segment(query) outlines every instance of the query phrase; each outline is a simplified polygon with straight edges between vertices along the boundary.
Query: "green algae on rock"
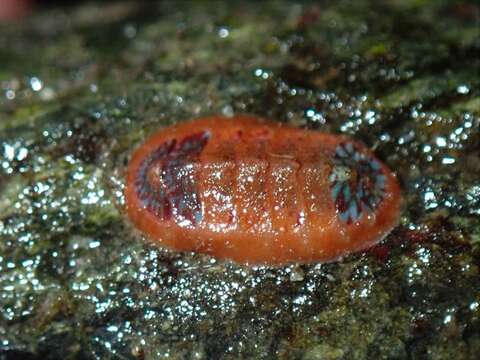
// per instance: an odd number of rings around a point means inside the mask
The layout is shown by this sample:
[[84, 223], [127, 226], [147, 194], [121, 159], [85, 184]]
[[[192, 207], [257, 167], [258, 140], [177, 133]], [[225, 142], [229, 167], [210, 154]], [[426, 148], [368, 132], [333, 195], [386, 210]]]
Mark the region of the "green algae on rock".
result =
[[[206, 3], [165, 1], [144, 3], [127, 1], [89, 3], [69, 8], [52, 8], [36, 14], [17, 25], [0, 24], [0, 358], [141, 359], [183, 358], [212, 359], [368, 359], [448, 358], [471, 359], [480, 351], [480, 167], [480, 118], [479, 6], [473, 1], [428, 1], [372, 2], [361, 0], [311, 3], [299, 1]], [[170, 253], [144, 244], [125, 222], [123, 191], [125, 166], [132, 148], [155, 130], [184, 119], [221, 113], [227, 116], [246, 112], [321, 131], [347, 134], [368, 144], [388, 166], [396, 170], [405, 190], [406, 208], [400, 227], [373, 250], [326, 265], [246, 268], [216, 261], [203, 255]]]

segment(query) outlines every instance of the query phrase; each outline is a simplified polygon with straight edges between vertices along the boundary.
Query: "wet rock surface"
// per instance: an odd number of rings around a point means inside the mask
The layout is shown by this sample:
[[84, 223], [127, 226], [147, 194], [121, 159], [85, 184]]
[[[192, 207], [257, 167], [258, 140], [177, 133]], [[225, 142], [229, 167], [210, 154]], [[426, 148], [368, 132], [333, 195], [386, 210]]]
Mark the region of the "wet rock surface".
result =
[[[474, 359], [480, 351], [480, 67], [479, 6], [473, 1], [321, 2], [316, 6], [301, 2], [235, 2], [228, 5], [169, 1], [156, 3], [122, 2], [95, 3], [41, 11], [19, 24], [0, 24], [0, 359]], [[405, 192], [405, 208], [400, 225], [377, 247], [330, 264], [294, 265], [278, 268], [240, 266], [201, 255], [173, 253], [149, 244], [126, 220], [123, 192], [126, 164], [134, 148], [153, 132], [171, 123], [218, 113], [226, 115], [251, 113], [322, 131], [348, 134], [365, 143], [398, 175]]]

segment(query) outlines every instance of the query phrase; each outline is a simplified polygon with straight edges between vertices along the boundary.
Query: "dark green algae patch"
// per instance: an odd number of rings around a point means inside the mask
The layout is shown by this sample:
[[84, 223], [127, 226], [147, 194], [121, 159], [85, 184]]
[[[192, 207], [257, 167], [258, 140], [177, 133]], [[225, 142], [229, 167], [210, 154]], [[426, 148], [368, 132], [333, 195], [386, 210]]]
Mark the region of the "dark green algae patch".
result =
[[[480, 351], [480, 70], [479, 5], [474, 1], [414, 1], [374, 2], [358, 1], [288, 2], [145, 2], [93, 2], [70, 8], [51, 8], [19, 23], [0, 26], [0, 359], [475, 359]], [[150, 134], [168, 124], [210, 114], [230, 114], [251, 113], [322, 131], [349, 134], [370, 146], [398, 175], [404, 188], [405, 208], [400, 225], [379, 245], [364, 253], [351, 255], [336, 263], [289, 266], [275, 269], [264, 267], [251, 268], [220, 262], [204, 255], [171, 253], [148, 244], [126, 221], [123, 194], [125, 166], [133, 149]]]

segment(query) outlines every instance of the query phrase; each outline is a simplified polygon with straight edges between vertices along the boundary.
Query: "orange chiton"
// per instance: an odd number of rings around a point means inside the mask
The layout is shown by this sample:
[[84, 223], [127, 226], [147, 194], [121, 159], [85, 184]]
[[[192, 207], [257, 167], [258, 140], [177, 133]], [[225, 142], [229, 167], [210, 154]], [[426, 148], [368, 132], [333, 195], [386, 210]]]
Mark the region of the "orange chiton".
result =
[[137, 228], [154, 241], [171, 249], [202, 252], [243, 263], [276, 265], [294, 262], [322, 262], [334, 260], [349, 253], [367, 248], [382, 239], [397, 223], [400, 213], [401, 197], [399, 185], [395, 176], [365, 145], [346, 137], [291, 127], [249, 116], [237, 116], [233, 118], [215, 117], [200, 119], [166, 128], [153, 135], [134, 153], [129, 165], [125, 195], [128, 215]]

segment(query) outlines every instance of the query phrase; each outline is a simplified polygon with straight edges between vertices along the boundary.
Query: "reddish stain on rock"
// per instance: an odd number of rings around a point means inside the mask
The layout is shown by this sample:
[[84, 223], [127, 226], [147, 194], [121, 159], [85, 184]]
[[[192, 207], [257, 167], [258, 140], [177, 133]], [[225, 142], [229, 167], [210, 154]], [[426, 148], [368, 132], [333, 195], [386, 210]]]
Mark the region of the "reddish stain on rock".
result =
[[237, 116], [233, 118], [212, 117], [179, 124], [162, 130], [152, 136], [133, 154], [128, 169], [125, 195], [128, 215], [136, 227], [157, 243], [175, 250], [200, 252], [242, 263], [278, 265], [295, 262], [322, 262], [335, 260], [346, 254], [370, 247], [388, 234], [398, 221], [401, 204], [400, 189], [395, 175], [362, 144], [346, 137], [291, 127], [249, 116]]

